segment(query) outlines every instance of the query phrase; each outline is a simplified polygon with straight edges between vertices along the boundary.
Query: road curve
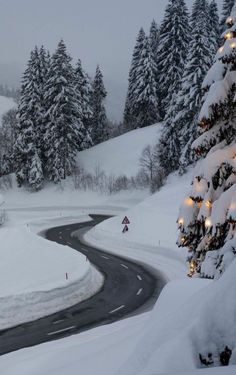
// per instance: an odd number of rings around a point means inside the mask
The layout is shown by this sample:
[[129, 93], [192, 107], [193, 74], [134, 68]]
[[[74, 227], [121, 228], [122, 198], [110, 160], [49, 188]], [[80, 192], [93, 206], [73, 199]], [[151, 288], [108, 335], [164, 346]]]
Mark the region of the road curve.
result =
[[52, 228], [46, 231], [45, 237], [49, 240], [70, 246], [70, 247], [85, 254], [88, 258], [105, 277], [105, 281], [103, 287], [96, 295], [69, 308], [32, 322], [22, 324], [18, 326], [0, 331], [0, 355], [8, 353], [12, 351], [46, 342], [64, 337], [90, 329], [97, 326], [110, 323], [135, 313], [153, 305], [158, 297], [165, 283], [162, 277], [156, 272], [152, 272], [148, 267], [135, 262], [97, 249], [83, 243], [82, 240], [71, 236], [74, 231], [88, 229], [107, 218], [106, 216], [91, 215], [94, 221], [80, 224], [73, 224]]

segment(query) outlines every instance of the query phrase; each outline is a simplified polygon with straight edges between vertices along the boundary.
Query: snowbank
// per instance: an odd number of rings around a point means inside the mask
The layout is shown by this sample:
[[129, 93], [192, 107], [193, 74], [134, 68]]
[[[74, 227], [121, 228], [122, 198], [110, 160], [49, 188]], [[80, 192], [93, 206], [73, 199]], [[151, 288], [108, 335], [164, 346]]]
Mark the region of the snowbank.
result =
[[[69, 247], [60, 245], [46, 240], [30, 232], [29, 228], [21, 226], [17, 228], [1, 228], [0, 235], [1, 248], [0, 251], [0, 323], [0, 329], [15, 325], [47, 315], [79, 302], [91, 296], [102, 286], [103, 278], [90, 264], [83, 255], [73, 250]], [[66, 278], [66, 272], [68, 275], [68, 281]]]
[[[179, 204], [183, 198], [191, 178], [191, 170], [188, 175], [181, 177], [174, 175], [170, 176], [165, 186], [157, 193], [147, 198], [142, 202], [129, 210], [125, 213], [105, 221], [89, 231], [85, 236], [85, 240], [97, 247], [105, 248], [109, 251], [113, 251], [117, 253], [143, 261], [155, 267], [163, 272], [169, 280], [178, 277], [185, 277], [187, 270], [185, 259], [186, 255], [185, 251], [179, 250], [176, 245], [177, 233], [177, 229], [176, 220], [178, 216]], [[122, 230], [124, 226], [121, 223], [126, 214], [130, 220], [129, 231], [124, 234]]]

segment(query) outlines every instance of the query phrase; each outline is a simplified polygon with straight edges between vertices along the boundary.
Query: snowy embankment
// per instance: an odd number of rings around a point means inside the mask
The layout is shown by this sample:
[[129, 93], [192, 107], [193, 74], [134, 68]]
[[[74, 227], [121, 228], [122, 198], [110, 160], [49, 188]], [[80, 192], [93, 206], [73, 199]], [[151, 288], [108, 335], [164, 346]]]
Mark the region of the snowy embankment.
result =
[[[18, 226], [20, 227], [1, 228], [0, 235], [1, 248], [0, 253], [1, 260], [0, 265], [0, 329], [2, 329], [45, 316], [88, 298], [96, 292], [102, 286], [103, 278], [84, 256], [68, 247], [51, 242], [31, 232], [28, 226]], [[66, 280], [66, 272], [68, 276]]]
[[124, 225], [122, 225], [124, 214], [112, 218], [103, 222], [92, 229], [85, 235], [85, 240], [95, 246], [129, 257], [142, 261], [151, 265], [162, 271], [168, 280], [186, 276], [187, 271], [186, 260], [186, 253], [177, 248], [175, 244], [177, 237], [177, 232], [176, 219], [178, 216], [179, 204], [183, 199], [185, 193], [189, 186], [192, 172], [182, 178], [174, 175], [170, 176], [166, 185], [157, 193], [147, 198], [143, 201], [126, 212], [127, 217], [130, 221], [128, 232], [122, 233]]

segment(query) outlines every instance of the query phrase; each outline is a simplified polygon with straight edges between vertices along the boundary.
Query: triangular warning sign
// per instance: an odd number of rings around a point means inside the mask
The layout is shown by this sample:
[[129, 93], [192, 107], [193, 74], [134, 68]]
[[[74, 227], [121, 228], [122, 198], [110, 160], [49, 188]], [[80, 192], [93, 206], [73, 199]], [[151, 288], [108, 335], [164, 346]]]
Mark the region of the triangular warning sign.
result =
[[126, 227], [124, 227], [122, 232], [124, 233], [128, 231], [129, 229], [127, 225], [124, 226]]
[[122, 224], [126, 225], [131, 223], [130, 222], [127, 216], [125, 216], [122, 222]]

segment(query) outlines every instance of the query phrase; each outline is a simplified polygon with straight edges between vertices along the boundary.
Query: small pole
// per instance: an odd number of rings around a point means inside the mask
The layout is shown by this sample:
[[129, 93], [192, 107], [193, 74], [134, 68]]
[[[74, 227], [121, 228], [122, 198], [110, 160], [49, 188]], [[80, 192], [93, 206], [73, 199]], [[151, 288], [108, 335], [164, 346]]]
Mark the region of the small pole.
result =
[[66, 280], [68, 280], [68, 273], [66, 272], [65, 276], [66, 274]]

